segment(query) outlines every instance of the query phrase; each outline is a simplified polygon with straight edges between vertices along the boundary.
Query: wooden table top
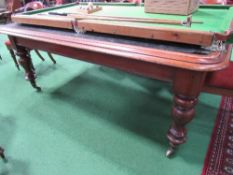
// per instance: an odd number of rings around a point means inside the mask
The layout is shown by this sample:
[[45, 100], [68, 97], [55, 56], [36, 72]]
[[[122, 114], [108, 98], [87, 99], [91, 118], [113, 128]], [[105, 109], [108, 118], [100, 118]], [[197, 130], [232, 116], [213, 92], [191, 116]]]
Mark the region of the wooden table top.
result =
[[[39, 26], [45, 26], [59, 28], [84, 30], [85, 31], [93, 31], [101, 33], [105, 33], [118, 35], [152, 39], [157, 40], [172, 41], [181, 43], [201, 45], [202, 46], [211, 46], [215, 40], [218, 41], [222, 41], [233, 42], [233, 25], [232, 21], [233, 13], [233, 8], [229, 6], [215, 6], [211, 5], [205, 6], [200, 6], [196, 12], [192, 14], [192, 21], [196, 21], [197, 23], [193, 22], [191, 26], [182, 25], [180, 24], [187, 20], [187, 16], [177, 15], [156, 14], [152, 13], [145, 13], [143, 4], [139, 6], [131, 3], [122, 4], [114, 3], [116, 4], [102, 3], [98, 3], [103, 9], [92, 14], [96, 17], [120, 18], [150, 19], [175, 21], [179, 23], [175, 25], [168, 23], [163, 24], [159, 23], [135, 22], [126, 22], [114, 20], [110, 21], [102, 19], [100, 20], [91, 20], [90, 18], [78, 20], [79, 8], [84, 7], [83, 4], [76, 4], [67, 4], [50, 8], [46, 8], [14, 15], [12, 16], [12, 20], [17, 23], [28, 24]], [[76, 20], [77, 25], [73, 25]]]
[[[146, 39], [139, 39], [127, 37], [122, 37], [104, 34], [90, 33], [89, 32], [83, 33], [75, 33], [69, 30], [63, 30], [59, 29], [35, 27], [31, 26], [16, 24], [9, 24], [0, 26], [0, 33], [8, 35], [31, 40], [44, 42], [48, 44], [54, 44], [61, 45], [94, 52], [102, 52], [110, 56], [113, 55], [124, 57], [127, 59], [133, 59], [148, 62], [152, 64], [157, 64], [179, 68], [192, 70], [199, 71], [213, 71], [222, 69], [228, 66], [229, 60], [229, 53], [231, 48], [227, 47], [225, 51], [212, 51], [204, 49], [199, 46], [190, 45], [184, 44], [180, 44], [169, 42], [164, 42]], [[46, 50], [46, 46], [42, 49]]]

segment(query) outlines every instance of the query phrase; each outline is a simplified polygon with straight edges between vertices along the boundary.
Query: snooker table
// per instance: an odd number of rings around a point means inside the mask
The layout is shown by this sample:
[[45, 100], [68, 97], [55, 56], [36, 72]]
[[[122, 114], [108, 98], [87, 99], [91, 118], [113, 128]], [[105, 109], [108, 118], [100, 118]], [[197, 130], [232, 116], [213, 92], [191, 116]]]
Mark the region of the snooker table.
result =
[[[187, 136], [187, 131], [185, 127], [193, 118], [195, 114], [195, 105], [197, 104], [199, 94], [208, 86], [207, 81], [207, 77], [219, 71], [227, 68], [230, 62], [232, 46], [231, 42], [233, 25], [232, 22], [233, 13], [231, 8], [227, 6], [210, 6], [202, 8], [192, 15], [206, 22], [199, 24], [193, 24], [190, 29], [184, 26], [162, 25], [158, 24], [159, 27], [154, 30], [160, 32], [159, 28], [165, 34], [160, 38], [135, 37], [101, 32], [93, 32], [89, 31], [83, 32], [75, 32], [65, 25], [73, 23], [68, 16], [56, 16], [51, 22], [50, 15], [38, 15], [43, 17], [42, 21], [47, 21], [46, 16], [51, 23], [41, 23], [41, 19], [35, 17], [35, 21], [30, 17], [40, 13], [48, 13], [48, 11], [61, 10], [63, 11], [77, 4], [68, 5], [34, 11], [22, 14], [19, 14], [19, 21], [16, 14], [13, 18], [16, 23], [6, 25], [0, 27], [0, 33], [7, 34], [19, 58], [19, 62], [25, 71], [26, 77], [34, 88], [40, 91], [41, 89], [36, 82], [35, 69], [29, 53], [30, 49], [38, 49], [72, 58], [118, 69], [144, 76], [149, 78], [162, 80], [172, 83], [174, 96], [172, 111], [172, 121], [167, 136], [170, 146], [166, 153], [167, 157], [171, 155], [179, 145], [185, 143]], [[117, 7], [118, 11], [113, 11], [112, 15], [124, 15], [118, 7], [124, 7], [123, 9], [138, 7], [133, 4], [102, 4], [111, 9]], [[177, 17], [176, 15], [161, 15], [173, 18]], [[176, 36], [170, 38], [170, 34], [175, 31]], [[216, 42], [221, 43], [221, 47], [215, 46]], [[153, 16], [159, 14], [144, 14]], [[135, 23], [136, 26], [141, 24]], [[128, 15], [135, 15], [131, 13]], [[183, 16], [178, 17], [183, 18]]]
[[[69, 29], [79, 32], [83, 32], [87, 31], [112, 34], [142, 38], [152, 39], [199, 45], [207, 47], [213, 46], [213, 43], [220, 41], [232, 41], [232, 31], [230, 27], [232, 21], [233, 9], [229, 6], [210, 6], [206, 5], [200, 6], [196, 12], [192, 14], [192, 23], [190, 28], [181, 24], [187, 21], [187, 16], [159, 14], [145, 13], [143, 4], [139, 5], [131, 3], [96, 3], [103, 8], [102, 10], [88, 15], [82, 15], [85, 19], [78, 20], [79, 14], [80, 12], [79, 7], [85, 7], [85, 4], [74, 4], [69, 4], [46, 9], [37, 10], [20, 14], [13, 15], [12, 20], [17, 23], [37, 25], [38, 26], [44, 26]], [[170, 20], [178, 22], [179, 24], [153, 23], [143, 22], [138, 22], [139, 19], [145, 19]], [[118, 21], [116, 19], [112, 21], [107, 20], [106, 18], [117, 18], [121, 20], [124, 18], [136, 19], [136, 22]], [[96, 20], [99, 18], [105, 18], [105, 20]]]

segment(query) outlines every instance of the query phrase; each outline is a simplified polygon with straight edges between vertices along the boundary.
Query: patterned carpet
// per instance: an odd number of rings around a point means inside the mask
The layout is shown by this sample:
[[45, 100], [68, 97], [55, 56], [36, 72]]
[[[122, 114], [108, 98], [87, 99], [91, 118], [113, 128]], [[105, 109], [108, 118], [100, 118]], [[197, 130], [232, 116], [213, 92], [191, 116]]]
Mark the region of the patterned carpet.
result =
[[220, 105], [218, 114], [213, 132], [210, 143], [205, 161], [203, 170], [202, 175], [232, 175], [233, 173], [233, 97], [223, 97]]

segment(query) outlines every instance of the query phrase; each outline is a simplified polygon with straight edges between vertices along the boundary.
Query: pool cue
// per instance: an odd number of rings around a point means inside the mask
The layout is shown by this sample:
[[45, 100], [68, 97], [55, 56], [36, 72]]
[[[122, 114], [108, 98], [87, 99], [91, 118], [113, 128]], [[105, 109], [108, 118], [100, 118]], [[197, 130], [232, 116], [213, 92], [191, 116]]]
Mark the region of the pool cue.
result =
[[70, 16], [75, 18], [78, 20], [95, 20], [110, 21], [114, 21], [119, 22], [117, 21], [124, 22], [130, 22], [147, 23], [153, 23], [162, 24], [179, 25], [184, 26], [191, 27], [191, 24], [194, 23], [202, 24], [204, 22], [200, 21], [192, 21], [192, 17], [191, 15], [189, 16], [184, 20], [176, 20], [162, 19], [144, 18], [140, 18], [122, 17], [117, 17], [105, 16], [91, 15], [87, 15], [76, 13], [61, 13], [51, 12], [48, 14], [53, 15]]
[[141, 18], [128, 18], [106, 17], [99, 16], [83, 15], [71, 15], [73, 14], [67, 16], [72, 16], [76, 18], [78, 20], [96, 20], [107, 21], [124, 22], [130, 22], [145, 23], [149, 23], [164, 24], [175, 25], [179, 25], [189, 27], [191, 27], [191, 24], [194, 23], [203, 23], [199, 21], [192, 21], [192, 16], [188, 16], [185, 20], [175, 20], [163, 19], [159, 19]]

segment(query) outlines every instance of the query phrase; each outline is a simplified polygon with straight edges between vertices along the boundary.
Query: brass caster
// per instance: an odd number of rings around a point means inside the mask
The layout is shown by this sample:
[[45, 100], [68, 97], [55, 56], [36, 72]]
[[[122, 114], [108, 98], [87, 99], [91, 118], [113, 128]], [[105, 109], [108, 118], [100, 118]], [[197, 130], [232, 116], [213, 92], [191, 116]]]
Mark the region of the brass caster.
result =
[[169, 147], [167, 151], [166, 152], [166, 157], [170, 158], [170, 157], [174, 154], [175, 150], [173, 147]]

